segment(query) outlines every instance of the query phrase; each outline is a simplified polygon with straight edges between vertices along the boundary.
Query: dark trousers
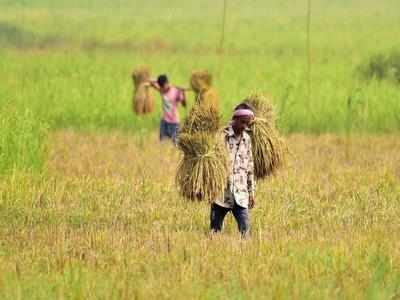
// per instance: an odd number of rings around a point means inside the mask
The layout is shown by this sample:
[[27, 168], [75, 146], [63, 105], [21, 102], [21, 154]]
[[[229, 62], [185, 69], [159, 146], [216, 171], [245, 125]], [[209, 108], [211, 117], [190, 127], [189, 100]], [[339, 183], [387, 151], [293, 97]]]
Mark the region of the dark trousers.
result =
[[172, 139], [173, 142], [176, 143], [176, 139], [179, 128], [179, 124], [175, 123], [169, 123], [164, 120], [161, 120], [160, 125], [160, 140], [163, 140], [167, 138]]
[[223, 224], [224, 219], [227, 213], [231, 211], [238, 225], [238, 228], [242, 236], [246, 236], [249, 230], [249, 216], [248, 209], [241, 207], [235, 203], [233, 208], [226, 208], [214, 203], [211, 205], [210, 224], [212, 232], [217, 232], [221, 231]]

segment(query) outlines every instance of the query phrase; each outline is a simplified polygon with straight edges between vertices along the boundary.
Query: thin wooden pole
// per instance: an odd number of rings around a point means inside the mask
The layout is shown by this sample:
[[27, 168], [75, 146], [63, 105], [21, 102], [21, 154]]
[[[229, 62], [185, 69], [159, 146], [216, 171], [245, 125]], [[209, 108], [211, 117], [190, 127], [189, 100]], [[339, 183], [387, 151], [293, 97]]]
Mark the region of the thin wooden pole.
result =
[[224, 63], [224, 52], [225, 34], [226, 26], [227, 12], [227, 8], [228, 0], [223, 0], [223, 11], [221, 29], [221, 34], [219, 44], [216, 49], [216, 51], [218, 62], [217, 73], [217, 77], [219, 77], [223, 69]]
[[346, 160], [349, 160], [350, 158], [351, 138], [352, 126], [352, 107], [353, 97], [351, 93], [347, 100], [347, 107], [346, 126], [346, 137], [345, 154]]
[[223, 3], [223, 13], [221, 29], [221, 34], [219, 46], [217, 49], [217, 51], [220, 55], [221, 54], [224, 52], [225, 29], [226, 25], [226, 20], [227, 4], [227, 0], [224, 0]]
[[312, 90], [311, 81], [311, 72], [312, 64], [311, 43], [311, 38], [310, 34], [311, 26], [311, 0], [307, 0], [307, 96], [309, 104], [310, 106], [311, 104], [311, 95], [312, 93], [311, 88]]

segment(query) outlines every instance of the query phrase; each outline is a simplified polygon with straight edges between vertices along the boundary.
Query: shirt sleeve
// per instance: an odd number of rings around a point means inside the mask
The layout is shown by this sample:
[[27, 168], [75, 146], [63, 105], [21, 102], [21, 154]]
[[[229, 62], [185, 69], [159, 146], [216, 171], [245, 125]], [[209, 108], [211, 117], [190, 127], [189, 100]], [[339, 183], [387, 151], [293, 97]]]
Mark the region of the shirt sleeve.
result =
[[247, 186], [248, 192], [250, 196], [254, 197], [255, 192], [255, 188], [254, 169], [254, 162], [253, 158], [251, 141], [249, 141], [248, 148], [248, 157], [249, 157], [247, 173]]

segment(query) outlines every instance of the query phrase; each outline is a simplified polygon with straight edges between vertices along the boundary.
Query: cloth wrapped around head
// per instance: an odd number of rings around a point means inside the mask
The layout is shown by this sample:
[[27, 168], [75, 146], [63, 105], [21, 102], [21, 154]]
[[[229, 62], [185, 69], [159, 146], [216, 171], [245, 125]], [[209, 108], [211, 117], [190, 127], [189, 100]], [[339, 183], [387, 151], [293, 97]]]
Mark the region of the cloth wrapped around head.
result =
[[252, 110], [248, 109], [238, 109], [236, 110], [235, 110], [233, 114], [233, 118], [245, 117], [254, 118], [254, 112]]

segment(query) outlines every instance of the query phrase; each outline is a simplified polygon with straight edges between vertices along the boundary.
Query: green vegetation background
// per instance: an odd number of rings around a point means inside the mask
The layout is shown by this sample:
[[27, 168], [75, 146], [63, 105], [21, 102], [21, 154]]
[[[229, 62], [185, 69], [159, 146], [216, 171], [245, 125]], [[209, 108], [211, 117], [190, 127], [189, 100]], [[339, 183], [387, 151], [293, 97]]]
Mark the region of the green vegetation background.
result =
[[[127, 130], [144, 133], [157, 128], [160, 116], [160, 104], [152, 115], [144, 117], [135, 116], [131, 111], [132, 85], [130, 74], [133, 68], [144, 65], [151, 66], [152, 74], [167, 73], [174, 84], [186, 86], [192, 70], [207, 69], [214, 73], [215, 85], [221, 97], [223, 117], [227, 120], [234, 105], [250, 93], [256, 91], [266, 93], [272, 97], [279, 115], [279, 126], [283, 132], [323, 133], [328, 132], [343, 133], [350, 129], [362, 132], [397, 132], [400, 127], [400, 88], [392, 81], [362, 80], [357, 72], [359, 66], [366, 63], [371, 55], [389, 53], [398, 47], [400, 7], [399, 1], [316, 1], [312, 6], [311, 37], [312, 56], [311, 83], [311, 98], [307, 95], [306, 1], [228, 1], [226, 31], [223, 56], [215, 52], [220, 41], [223, 1], [206, 0], [202, 1], [101, 1], [0, 0], [0, 114], [3, 124], [0, 133], [2, 144], [14, 143], [16, 148], [1, 146], [2, 165], [11, 165], [19, 144], [24, 145], [32, 143], [33, 150], [47, 136], [41, 128], [57, 129], [68, 128], [83, 130]], [[24, 135], [24, 121], [38, 129], [33, 134]], [[16, 124], [22, 128], [10, 133], [14, 121], [19, 118]], [[7, 156], [10, 162], [3, 162]]]

